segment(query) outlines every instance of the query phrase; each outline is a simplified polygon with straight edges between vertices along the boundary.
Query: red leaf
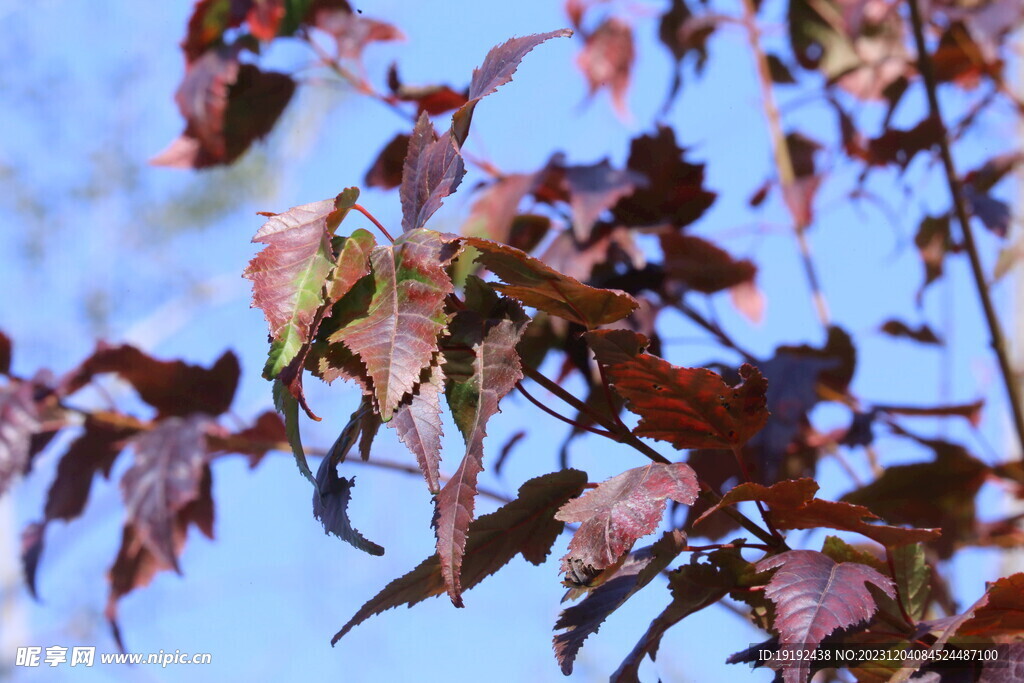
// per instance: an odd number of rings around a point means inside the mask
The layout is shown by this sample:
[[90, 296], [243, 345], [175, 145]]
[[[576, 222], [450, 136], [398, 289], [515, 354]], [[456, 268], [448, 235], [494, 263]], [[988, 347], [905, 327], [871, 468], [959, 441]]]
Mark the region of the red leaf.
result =
[[613, 103], [619, 115], [624, 118], [629, 116], [626, 94], [629, 86], [635, 51], [632, 30], [630, 26], [618, 18], [612, 17], [602, 23], [596, 30], [586, 37], [584, 49], [578, 56], [577, 63], [587, 79], [591, 96], [605, 87], [610, 90]]
[[[279, 449], [281, 444], [286, 443], [288, 439], [284, 424], [278, 413], [268, 410], [259, 415], [254, 424], [232, 435], [248, 444], [244, 450], [238, 450], [239, 445], [233, 445], [231, 451], [240, 452], [248, 456], [250, 469], [256, 467], [268, 451]], [[212, 443], [216, 443], [216, 439], [212, 439]], [[233, 444], [237, 440], [233, 439]]]
[[453, 115], [452, 126], [452, 134], [458, 145], [463, 145], [468, 133], [473, 111], [477, 103], [484, 97], [495, 92], [497, 88], [511, 81], [514, 74], [525, 55], [540, 44], [554, 37], [569, 37], [573, 32], [567, 28], [545, 33], [513, 38], [491, 49], [480, 67], [474, 70], [467, 95], [468, 101]]
[[241, 156], [254, 141], [268, 134], [290, 100], [295, 88], [295, 82], [285, 74], [262, 71], [252, 64], [239, 64], [238, 49], [223, 47], [205, 52], [201, 57], [187, 66], [185, 77], [175, 96], [180, 111], [186, 122], [185, 132], [167, 148], [149, 162], [153, 165], [196, 169], [231, 163]]
[[32, 436], [40, 429], [41, 424], [36, 405], [33, 399], [33, 387], [31, 383], [11, 382], [0, 388], [0, 495], [4, 494], [15, 480], [25, 469], [29, 461]]
[[228, 410], [234, 397], [240, 374], [238, 359], [231, 351], [225, 352], [209, 369], [179, 361], [160, 361], [129, 345], [109, 346], [101, 344], [93, 354], [61, 381], [60, 394], [71, 394], [88, 384], [98, 374], [115, 373], [134, 388], [142, 400], [157, 410], [157, 417], [184, 416], [194, 413], [204, 413], [216, 416]]
[[613, 169], [607, 159], [595, 164], [582, 166], [568, 166], [564, 168], [565, 178], [569, 193], [573, 216], [573, 232], [578, 240], [586, 240], [590, 235], [594, 225], [603, 212], [613, 207], [620, 199], [633, 193], [635, 188], [646, 184], [646, 177], [632, 171]]
[[602, 330], [588, 333], [587, 338], [598, 362], [605, 366], [609, 380], [631, 411], [641, 416], [635, 434], [670, 442], [677, 448], [730, 448], [742, 445], [764, 426], [768, 418], [765, 395], [767, 384], [757, 369], [749, 365], [740, 367], [741, 383], [731, 387], [718, 375], [706, 369], [677, 367], [658, 357], [642, 352], [648, 342], [645, 336], [626, 330]]
[[626, 226], [653, 226], [667, 223], [678, 228], [694, 222], [709, 208], [716, 198], [716, 194], [704, 189], [704, 165], [688, 163], [684, 158], [686, 150], [678, 146], [674, 132], [671, 128], [659, 125], [656, 135], [644, 135], [632, 140], [629, 159], [627, 164], [628, 168], [645, 176], [649, 182], [634, 191], [632, 195], [621, 200], [614, 209], [616, 219]]
[[0, 374], [9, 374], [11, 366], [12, 356], [12, 344], [10, 338], [2, 332], [0, 332]]
[[564, 610], [554, 626], [555, 630], [566, 629], [553, 637], [553, 644], [557, 659], [565, 676], [572, 673], [573, 664], [579, 650], [588, 636], [598, 631], [602, 623], [614, 612], [661, 573], [679, 554], [686, 546], [686, 536], [680, 531], [668, 532], [656, 543], [634, 552], [612, 576], [588, 594], [582, 602]]
[[562, 521], [582, 523], [569, 544], [568, 552], [562, 559], [562, 571], [569, 571], [574, 564], [599, 570], [612, 565], [630, 549], [637, 539], [653, 532], [661, 522], [668, 499], [688, 505], [694, 504], [699, 490], [696, 475], [686, 463], [664, 464], [652, 463], [644, 467], [633, 468], [602, 483], [579, 498], [569, 502], [558, 511], [556, 518]]
[[[125, 650], [117, 621], [117, 603], [119, 599], [136, 588], [146, 586], [159, 570], [177, 568], [176, 564], [168, 564], [145, 542], [138, 528], [129, 521], [123, 528], [122, 542], [114, 563], [109, 572], [111, 589], [105, 614], [112, 627], [114, 637], [121, 651]], [[194, 524], [209, 538], [213, 537], [213, 526], [214, 505], [212, 497], [212, 475], [207, 465], [203, 469], [198, 485], [198, 492], [195, 498], [178, 511], [172, 522], [171, 533], [171, 543], [175, 557], [183, 550], [189, 526]]]
[[639, 306], [634, 298], [622, 291], [589, 287], [548, 267], [542, 262], [513, 247], [480, 238], [469, 237], [462, 240], [464, 244], [474, 247], [481, 252], [477, 260], [508, 284], [491, 284], [495, 289], [526, 304], [589, 328], [610, 323], [625, 317]]
[[465, 167], [458, 145], [448, 132], [439, 139], [426, 113], [420, 114], [408, 145], [408, 150], [403, 167], [400, 194], [403, 213], [403, 231], [408, 232], [423, 227], [442, 204], [442, 200], [457, 189], [465, 173]]
[[177, 561], [178, 550], [175, 543], [175, 526], [178, 513], [200, 496], [200, 484], [207, 461], [205, 428], [209, 418], [200, 414], [186, 419], [174, 417], [163, 420], [154, 429], [135, 438], [132, 445], [135, 452], [134, 464], [126, 471], [121, 481], [128, 520], [133, 527], [140, 543], [164, 565], [170, 566], [180, 573]]
[[384, 421], [389, 421], [402, 399], [418, 383], [421, 371], [429, 365], [438, 349], [437, 339], [449, 321], [443, 305], [445, 297], [455, 290], [444, 268], [459, 252], [456, 238], [421, 229], [404, 234], [392, 245], [375, 247], [370, 257], [374, 288], [373, 296], [366, 310], [329, 336], [331, 344], [341, 342], [360, 358], [372, 380], [379, 414]]
[[316, 331], [314, 322], [325, 301], [324, 285], [337, 266], [336, 284], [329, 285], [335, 298], [340, 298], [354, 282], [369, 272], [366, 253], [373, 247], [374, 239], [365, 231], [359, 231], [346, 241], [342, 253], [343, 264], [336, 264], [331, 242], [332, 237], [358, 197], [358, 191], [351, 187], [332, 200], [324, 200], [292, 208], [281, 214], [272, 215], [254, 236], [252, 241], [268, 245], [251, 260], [242, 277], [252, 280], [253, 292], [252, 306], [262, 309], [269, 324], [271, 348], [263, 374], [266, 379], [274, 379], [297, 357]]
[[[563, 524], [553, 518], [555, 511], [567, 500], [579, 494], [586, 482], [586, 473], [570, 469], [531, 479], [521, 486], [516, 500], [503, 506], [496, 511], [478, 518], [470, 524], [461, 570], [461, 584], [466, 591], [475, 586], [520, 554], [535, 566], [544, 562], [555, 540], [563, 528]], [[403, 604], [414, 605], [428, 598], [444, 594], [446, 587], [439, 557], [436, 553], [407, 574], [391, 582], [352, 617], [332, 639], [332, 646], [355, 626], [372, 616]]]
[[395, 429], [400, 439], [415, 456], [432, 494], [436, 494], [440, 489], [439, 464], [443, 431], [441, 417], [440, 396], [443, 390], [444, 376], [442, 368], [444, 357], [438, 353], [435, 364], [430, 367], [428, 378], [420, 383], [407, 403], [400, 405], [389, 425]]
[[[866, 565], [850, 562], [836, 563], [826, 555], [817, 551], [793, 550], [761, 561], [756, 566], [758, 572], [778, 569], [765, 588], [765, 596], [776, 605], [775, 627], [780, 635], [780, 646], [797, 649], [814, 648], [827, 636], [838, 629], [855, 625], [867, 621], [878, 609], [866, 585], [873, 584], [892, 599], [896, 597], [893, 581]], [[801, 683], [807, 679], [810, 665], [806, 660], [783, 666], [785, 683]]]
[[754, 483], [741, 484], [729, 491], [718, 505], [704, 513], [703, 517], [724, 506], [746, 501], [761, 501], [768, 505], [774, 524], [781, 529], [811, 529], [823, 527], [858, 533], [889, 547], [933, 540], [939, 536], [939, 529], [910, 529], [870, 523], [880, 518], [865, 507], [848, 503], [827, 501], [814, 497], [819, 485], [812, 479], [800, 479], [779, 482], [769, 487]]
[[664, 257], [664, 268], [668, 277], [681, 281], [687, 288], [710, 294], [745, 283], [753, 283], [757, 270], [755, 264], [747, 259], [735, 260], [728, 252], [701, 238], [682, 234], [674, 231], [662, 231], [659, 236]]
[[269, 42], [277, 36], [278, 29], [286, 13], [284, 0], [252, 0], [252, 5], [247, 14], [247, 21], [251, 34], [261, 41]]
[[1006, 635], [1018, 636], [1024, 632], [1024, 573], [1018, 573], [997, 580], [988, 587], [986, 601], [975, 609], [972, 617], [961, 625], [957, 632], [958, 636], [972, 636], [988, 638]]
[[187, 62], [192, 62], [199, 58], [210, 46], [221, 42], [225, 30], [240, 26], [245, 18], [245, 6], [233, 0], [201, 0], [196, 3], [188, 23], [187, 34], [181, 45]]
[[936, 461], [889, 466], [877, 480], [845, 495], [841, 500], [861, 506], [866, 506], [889, 522], [924, 527], [940, 527], [943, 535], [932, 545], [943, 559], [950, 557], [958, 545], [974, 535], [976, 507], [975, 498], [988, 475], [989, 468], [958, 445], [945, 442], [925, 440], [922, 444], [936, 451]]
[[447, 85], [410, 86], [401, 82], [396, 65], [392, 64], [388, 72], [388, 86], [395, 97], [402, 101], [415, 102], [418, 107], [417, 116], [425, 113], [434, 116], [457, 109], [467, 102], [466, 92], [457, 92]]
[[364, 183], [370, 187], [378, 187], [386, 190], [401, 186], [402, 180], [403, 164], [408, 151], [410, 135], [398, 134], [383, 148], [364, 178]]
[[314, 23], [317, 28], [331, 35], [336, 41], [338, 58], [360, 60], [364, 49], [372, 42], [398, 41], [406, 39], [404, 35], [398, 28], [391, 24], [362, 16], [345, 7], [338, 8], [323, 8], [314, 12]]
[[466, 308], [452, 322], [451, 339], [454, 344], [471, 350], [450, 353], [445, 369], [450, 384], [446, 394], [454, 420], [466, 443], [465, 454], [458, 468], [436, 497], [435, 529], [442, 574], [451, 599], [456, 606], [462, 606], [460, 576], [467, 535], [473, 516], [478, 474], [483, 468], [483, 444], [488, 420], [499, 411], [499, 402], [523, 376], [516, 347], [529, 320], [517, 303], [507, 299], [500, 299], [476, 278], [467, 281]]

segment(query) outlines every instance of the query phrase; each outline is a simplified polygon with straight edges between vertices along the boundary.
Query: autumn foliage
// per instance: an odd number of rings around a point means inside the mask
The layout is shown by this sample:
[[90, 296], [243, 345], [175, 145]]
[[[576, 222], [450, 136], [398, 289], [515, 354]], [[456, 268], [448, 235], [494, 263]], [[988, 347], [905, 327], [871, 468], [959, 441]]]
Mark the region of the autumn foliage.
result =
[[[828, 317], [806, 240], [827, 168], [821, 166], [823, 143], [781, 127], [772, 88], [811, 81], [833, 109], [841, 143], [833, 152], [871, 172], [901, 173], [920, 154], [945, 159], [971, 120], [954, 125], [933, 108], [910, 128], [896, 127], [891, 118], [909, 92], [986, 90], [978, 111], [1001, 99], [1020, 109], [1004, 83], [1007, 36], [1024, 18], [1018, 3], [897, 0], [788, 0], [789, 55], [766, 53], [760, 45], [759, 3], [746, 0], [741, 16], [725, 17], [698, 3], [671, 0], [657, 19], [657, 32], [676, 67], [665, 105], [668, 109], [708, 59], [707, 43], [718, 30], [747, 30], [762, 85], [778, 173], [750, 196], [755, 207], [777, 192], [789, 215], [825, 332], [819, 345], [779, 345], [769, 358], [747, 352], [700, 303], [724, 292], [743, 315], [761, 316], [757, 264], [687, 230], [717, 199], [704, 184], [705, 168], [663, 121], [629, 141], [626, 163], [573, 165], [561, 153], [533, 172], [506, 173], [463, 154], [478, 103], [509, 84], [521, 62], [551, 39], [579, 41], [578, 63], [592, 97], [607, 89], [614, 109], [627, 117], [636, 27], [651, 20], [628, 3], [568, 0], [568, 28], [500, 41], [468, 76], [468, 86], [408, 86], [394, 65], [376, 87], [364, 74], [360, 56], [370, 43], [402, 38], [399, 28], [356, 12], [345, 0], [199, 0], [182, 43], [186, 72], [175, 98], [186, 128], [152, 163], [192, 169], [232, 163], [272, 129], [297, 88], [292, 76], [259, 67], [259, 46], [275, 40], [305, 41], [334, 76], [404, 117], [408, 131], [382, 144], [365, 177], [365, 185], [397, 191], [402, 225], [384, 226], [361, 204], [358, 187], [266, 217], [253, 238], [258, 250], [243, 274], [268, 325], [269, 347], [264, 373], [275, 406], [243, 430], [223, 421], [242, 370], [230, 352], [208, 367], [152, 358], [139, 348], [104, 345], [61, 377], [11, 375], [12, 342], [0, 335], [0, 492], [7, 490], [59, 431], [72, 430], [38, 522], [23, 532], [23, 563], [30, 590], [44, 551], [47, 524], [82, 514], [94, 476], [108, 476], [119, 456], [132, 459], [120, 482], [126, 513], [120, 549], [111, 567], [107, 616], [118, 638], [117, 601], [164, 569], [181, 571], [180, 557], [191, 526], [212, 537], [214, 460], [239, 453], [256, 466], [267, 451], [289, 450], [311, 487], [313, 514], [326, 531], [369, 555], [383, 555], [386, 539], [367, 539], [348, 516], [355, 480], [343, 474], [346, 457], [372, 458], [375, 434], [392, 428], [419, 469], [434, 505], [435, 554], [387, 585], [340, 628], [332, 643], [375, 614], [444, 594], [459, 608], [465, 593], [518, 556], [537, 565], [559, 551], [568, 604], [554, 626], [554, 656], [566, 675], [588, 636], [639, 590], [663, 591], [665, 610], [629, 645], [612, 680], [630, 682], [673, 624], [726, 600], [765, 632], [760, 651], [872, 644], [937, 650], [983, 644], [1002, 646], [1000, 663], [940, 664], [932, 660], [854, 662], [848, 670], [861, 683], [932, 673], [939, 680], [1009, 681], [1024, 662], [1024, 578], [1018, 573], [977, 588], [978, 601], [964, 610], [949, 598], [948, 560], [965, 546], [1020, 546], [1017, 518], [981, 522], [974, 501], [984, 481], [998, 481], [1015, 496], [1024, 482], [1018, 443], [992, 463], [957, 443], [910, 430], [908, 416], [976, 422], [983, 405], [886, 405], [853, 395], [857, 340]], [[574, 429], [570, 439], [589, 432], [651, 460], [598, 483], [567, 462], [566, 450], [494, 512], [477, 514], [479, 473], [510, 455], [485, 438], [506, 396], [516, 391]], [[921, 216], [915, 240], [924, 271], [919, 300], [950, 258], [977, 257], [971, 222], [1005, 238], [1011, 212], [991, 191], [1020, 159], [1000, 153], [963, 176], [944, 163], [951, 194], [947, 212]], [[858, 483], [841, 501], [818, 498], [818, 462], [838, 449], [870, 454], [877, 429], [923, 446], [935, 455], [922, 462], [874, 468], [875, 480]], [[311, 380], [351, 383], [362, 395], [326, 456], [311, 465], [300, 434], [304, 420], [321, 420], [303, 388]], [[685, 317], [741, 363], [684, 368], [667, 360], [656, 320], [666, 310]], [[75, 395], [104, 373], [128, 382], [153, 415], [75, 409]], [[432, 230], [432, 217], [475, 164], [485, 173], [461, 235]], [[762, 659], [739, 643], [733, 662], [773, 667], [786, 683], [806, 681], [824, 662]], [[827, 401], [851, 409], [848, 428], [821, 433], [808, 415]], [[890, 319], [881, 332], [926, 346], [943, 342], [928, 326]], [[881, 103], [887, 112], [881, 128], [866, 133], [854, 109], [859, 102]], [[442, 415], [449, 412], [465, 447], [442, 454]], [[824, 543], [801, 547], [807, 536], [795, 530], [826, 530]], [[997, 353], [1006, 354], [997, 319], [988, 319]], [[564, 389], [572, 376], [584, 380], [584, 397]], [[541, 362], [554, 360], [558, 379], [540, 373]], [[1009, 405], [1021, 410], [1011, 381]]]

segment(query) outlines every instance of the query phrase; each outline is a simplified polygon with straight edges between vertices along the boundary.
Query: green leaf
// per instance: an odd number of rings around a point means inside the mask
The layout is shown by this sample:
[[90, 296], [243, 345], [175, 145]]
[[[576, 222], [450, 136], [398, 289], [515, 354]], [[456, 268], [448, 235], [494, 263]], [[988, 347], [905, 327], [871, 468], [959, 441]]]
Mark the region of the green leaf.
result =
[[271, 217], [254, 236], [253, 241], [268, 245], [250, 263], [243, 275], [253, 282], [253, 306], [263, 310], [270, 327], [271, 348], [263, 376], [272, 380], [296, 357], [315, 331], [312, 326], [318, 311], [325, 302], [323, 287], [336, 266], [331, 245], [331, 237], [358, 197], [358, 190], [350, 187], [335, 198], [293, 208]]
[[457, 470], [436, 497], [435, 528], [442, 575], [453, 603], [461, 607], [460, 571], [468, 530], [472, 520], [478, 473], [482, 471], [483, 445], [486, 423], [499, 409], [499, 401], [523, 378], [516, 346], [530, 319], [514, 301], [499, 298], [477, 278], [469, 278], [466, 293], [466, 308], [452, 321], [451, 344], [470, 351], [453, 352], [445, 369], [449, 382], [446, 394], [453, 417], [466, 442], [465, 454]]
[[419, 228], [403, 235], [393, 245], [375, 247], [370, 256], [374, 289], [367, 309], [329, 336], [330, 344], [342, 343], [359, 357], [372, 381], [379, 413], [384, 422], [389, 421], [405, 395], [412, 391], [419, 381], [421, 371], [428, 366], [438, 350], [437, 338], [446, 328], [448, 316], [444, 309], [444, 299], [455, 290], [444, 268], [459, 252], [456, 238]]

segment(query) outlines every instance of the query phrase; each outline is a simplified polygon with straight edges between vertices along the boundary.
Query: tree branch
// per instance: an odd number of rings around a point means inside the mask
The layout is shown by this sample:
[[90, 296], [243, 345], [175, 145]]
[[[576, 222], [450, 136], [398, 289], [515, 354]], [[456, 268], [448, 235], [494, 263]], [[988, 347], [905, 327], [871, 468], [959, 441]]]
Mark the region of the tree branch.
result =
[[1021, 457], [1024, 458], [1024, 413], [1001, 326], [991, 299], [971, 226], [961, 183], [955, 168], [948, 137], [948, 132], [944, 123], [937, 94], [937, 85], [929, 52], [925, 41], [923, 20], [917, 0], [908, 0], [911, 20], [918, 56], [918, 68], [923, 78], [931, 117], [937, 122], [940, 132], [940, 144], [941, 157], [956, 217], [961, 227], [964, 248], [968, 255], [973, 278], [989, 331], [992, 346], [996, 355], [1010, 406], [1018, 443], [1022, 449]]

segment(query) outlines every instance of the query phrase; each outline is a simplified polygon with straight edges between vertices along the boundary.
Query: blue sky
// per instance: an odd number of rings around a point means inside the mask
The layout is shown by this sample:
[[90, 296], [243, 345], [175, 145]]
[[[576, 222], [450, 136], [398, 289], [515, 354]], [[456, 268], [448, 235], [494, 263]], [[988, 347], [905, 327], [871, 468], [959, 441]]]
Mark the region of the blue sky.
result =
[[[281, 211], [357, 185], [381, 146], [408, 124], [378, 104], [333, 87], [305, 85], [273, 135], [233, 169], [198, 174], [145, 165], [183, 127], [171, 98], [184, 66], [177, 50], [191, 3], [74, 3], [40, 0], [30, 5], [0, 5], [0, 84], [9, 100], [0, 135], [0, 201], [7, 218], [0, 234], [0, 289], [15, 294], [0, 309], [0, 326], [15, 339], [15, 371], [49, 367], [61, 373], [90, 350], [96, 338], [137, 343], [157, 355], [208, 364], [229, 347], [242, 357], [243, 376], [234, 411], [248, 420], [270, 405], [269, 386], [259, 376], [265, 354], [265, 321], [248, 303], [248, 289], [240, 274], [255, 248], [248, 241], [261, 222], [255, 211]], [[559, 610], [558, 543], [549, 562], [538, 569], [519, 560], [467, 595], [465, 611], [440, 599], [375, 617], [330, 649], [329, 638], [367, 598], [432, 552], [431, 504], [420, 478], [349, 467], [358, 478], [350, 514], [362, 532], [388, 549], [384, 558], [371, 558], [324, 534], [310, 513], [309, 489], [289, 457], [278, 454], [250, 473], [243, 460], [219, 462], [214, 471], [218, 540], [192, 536], [182, 561], [184, 579], [167, 573], [121, 602], [121, 622], [130, 651], [212, 652], [214, 665], [189, 669], [94, 667], [82, 680], [278, 680], [314, 675], [356, 680], [562, 680], [550, 650], [550, 631]], [[895, 227], [872, 206], [853, 207], [839, 200], [858, 170], [840, 167], [822, 192], [812, 242], [833, 316], [859, 340], [860, 364], [853, 391], [873, 402], [926, 404], [942, 391], [949, 402], [989, 399], [983, 430], [995, 446], [1004, 442], [1003, 400], [964, 262], [950, 263], [950, 283], [931, 288], [921, 312], [912, 305], [921, 274], [912, 240], [919, 210], [947, 208], [938, 168], [920, 162], [911, 169], [924, 179], [912, 198], [900, 197], [884, 174], [869, 184], [906, 220]], [[757, 354], [769, 355], [776, 344], [822, 341], [778, 196], [754, 214], [745, 200], [773, 170], [749, 49], [736, 29], [714, 39], [708, 70], [698, 82], [688, 70], [683, 96], [665, 119], [696, 160], [710, 160], [707, 185], [721, 194], [714, 207], [693, 229], [760, 263], [759, 284], [768, 297], [767, 316], [758, 327], [733, 312], [726, 296], [714, 300], [725, 327]], [[629, 98], [634, 119], [620, 122], [603, 94], [584, 107], [585, 85], [574, 64], [578, 40], [553, 40], [529, 55], [511, 83], [477, 109], [468, 150], [508, 171], [533, 171], [559, 148], [575, 163], [625, 159], [629, 138], [651, 129], [669, 82], [670, 62], [650, 19], [638, 21], [638, 63]], [[443, 9], [395, 0], [363, 4], [366, 15], [398, 23], [409, 40], [367, 49], [367, 71], [377, 83], [396, 58], [408, 83], [445, 82], [461, 88], [491, 46], [513, 37], [568, 25], [559, 2], [444, 3]], [[106, 570], [116, 551], [122, 514], [117, 486], [97, 485], [84, 519], [52, 526], [39, 578], [43, 605], [18, 597], [31, 644], [115, 648], [102, 621]], [[641, 673], [675, 681], [768, 680], [723, 660], [759, 637], [725, 609], [710, 608], [670, 631], [656, 665], [645, 663]], [[510, 397], [490, 427], [489, 453], [525, 424], [533, 428], [500, 478], [485, 474], [482, 484], [512, 494], [527, 477], [554, 469], [563, 426], [549, 423], [519, 397]], [[669, 595], [657, 584], [640, 593], [591, 637], [577, 661], [574, 680], [600, 679], [613, 671]], [[315, 388], [309, 394], [325, 423], [303, 427], [308, 443], [329, 444], [358, 399], [347, 387]], [[573, 446], [573, 462], [597, 481], [643, 462], [635, 453], [581, 438]], [[955, 340], [948, 351], [921, 350], [875, 332], [889, 316], [928, 322]], [[834, 142], [835, 125], [823, 102], [798, 104], [800, 89], [779, 92], [787, 125]], [[669, 347], [669, 360], [683, 365], [735, 359], [703, 342], [675, 314], [664, 315], [665, 335], [689, 340]], [[18, 524], [37, 518], [56, 461], [51, 453], [13, 495]], [[957, 150], [961, 169], [970, 168], [1012, 138], [1012, 124], [996, 118]], [[998, 569], [991, 554], [971, 552], [956, 562], [957, 593], [972, 600]], [[472, 176], [431, 222], [435, 229], [455, 231], [471, 200]], [[398, 194], [367, 190], [360, 201], [388, 225], [399, 224]], [[288, 71], [308, 64], [312, 57], [300, 47], [272, 47], [266, 62]], [[886, 464], [924, 457], [921, 452], [883, 438], [879, 446]], [[829, 459], [822, 464], [826, 495], [840, 495], [851, 486]], [[380, 457], [409, 459], [388, 429], [375, 446]], [[844, 424], [846, 412], [826, 407], [814, 416], [820, 426]], [[42, 680], [50, 671], [18, 670], [12, 680]], [[910, 124], [923, 112], [920, 100], [903, 113]], [[997, 247], [986, 233], [981, 244], [990, 258]], [[945, 102], [954, 112], [963, 99], [952, 92]], [[459, 452], [450, 423], [447, 452]], [[661, 2], [637, 4], [657, 15]], [[714, 4], [735, 12], [733, 1]]]

